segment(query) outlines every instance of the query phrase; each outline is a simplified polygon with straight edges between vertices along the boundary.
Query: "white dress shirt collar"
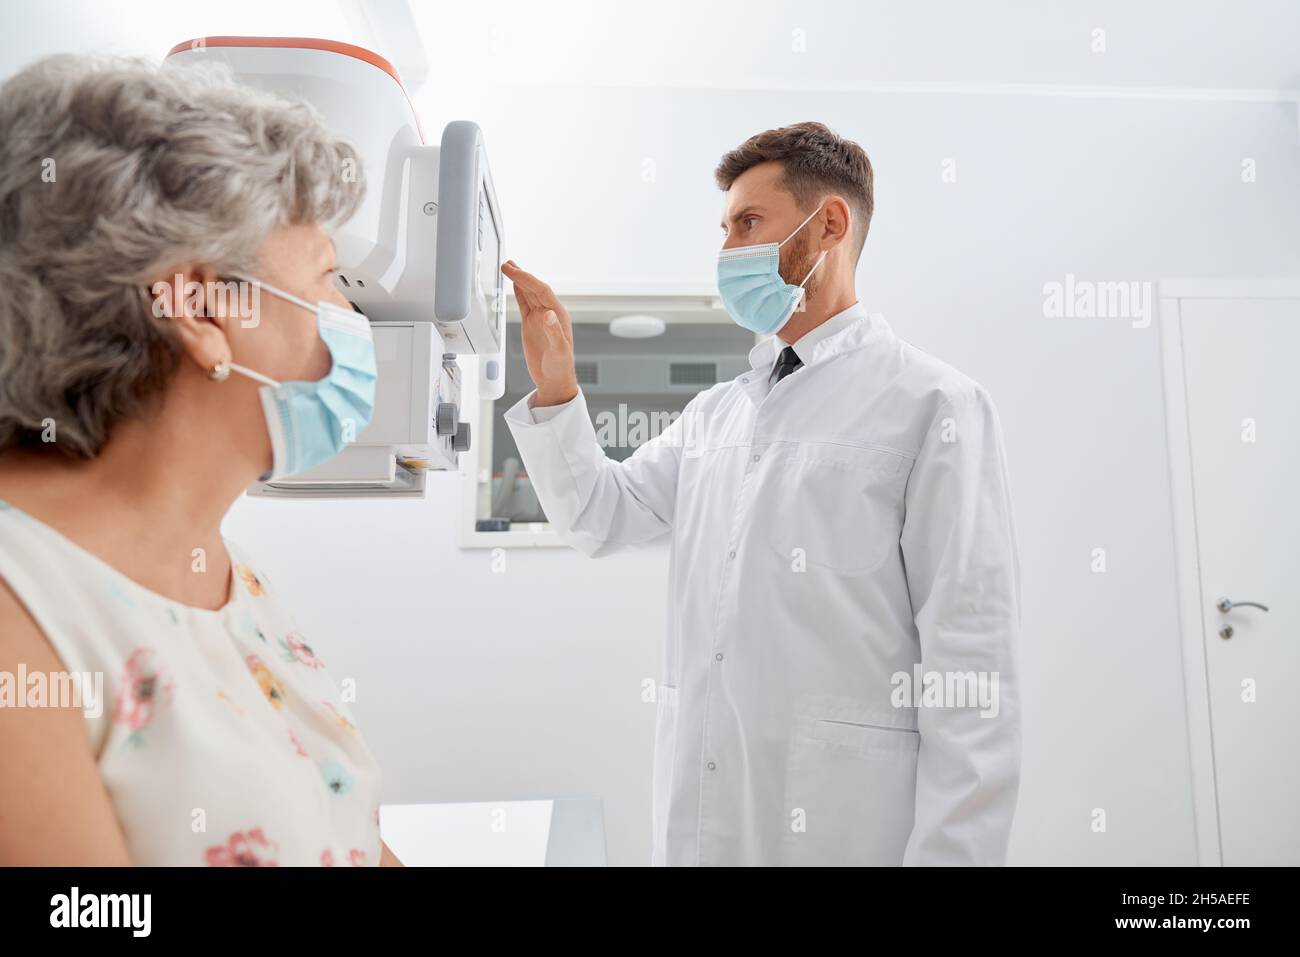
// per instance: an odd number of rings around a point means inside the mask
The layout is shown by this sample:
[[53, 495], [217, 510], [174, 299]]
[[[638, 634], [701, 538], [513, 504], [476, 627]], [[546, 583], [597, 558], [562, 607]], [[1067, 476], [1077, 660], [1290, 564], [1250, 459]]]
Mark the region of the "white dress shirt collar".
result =
[[[806, 333], [791, 345], [801, 362], [806, 365], [812, 362], [818, 345], [844, 331], [858, 320], [869, 316], [860, 302], [855, 302], [852, 306], [834, 315]], [[756, 371], [768, 371], [786, 344], [779, 336], [774, 335], [758, 343], [750, 352], [749, 357], [752, 368]]]

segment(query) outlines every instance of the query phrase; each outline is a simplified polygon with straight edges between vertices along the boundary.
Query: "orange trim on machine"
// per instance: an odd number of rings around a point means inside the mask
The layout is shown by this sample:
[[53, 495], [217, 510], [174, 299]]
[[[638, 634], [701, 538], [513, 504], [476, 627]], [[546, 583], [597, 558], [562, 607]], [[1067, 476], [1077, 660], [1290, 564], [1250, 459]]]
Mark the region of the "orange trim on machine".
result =
[[[343, 54], [374, 65], [390, 75], [401, 86], [402, 82], [396, 70], [388, 60], [377, 54], [358, 46], [339, 41], [312, 38], [278, 37], [215, 36], [198, 38], [179, 43], [168, 52], [168, 56], [188, 50], [200, 49], [204, 46], [217, 47], [261, 47], [321, 50]], [[201, 44], [197, 49], [194, 44]]]
[[319, 50], [349, 56], [379, 68], [393, 78], [407, 99], [422, 142], [424, 138], [418, 116], [396, 69], [387, 59], [367, 49], [346, 42], [314, 38], [294, 37], [218, 36], [197, 38], [179, 43], [169, 50], [167, 56], [208, 47], [250, 47]]

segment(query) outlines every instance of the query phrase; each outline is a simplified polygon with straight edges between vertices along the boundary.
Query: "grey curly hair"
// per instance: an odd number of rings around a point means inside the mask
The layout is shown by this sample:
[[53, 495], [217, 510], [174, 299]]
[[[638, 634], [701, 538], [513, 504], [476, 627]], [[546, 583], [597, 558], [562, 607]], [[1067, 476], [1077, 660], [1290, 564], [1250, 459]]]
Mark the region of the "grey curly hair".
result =
[[28, 66], [0, 86], [0, 449], [40, 443], [45, 422], [54, 421], [59, 449], [81, 459], [98, 454], [118, 421], [146, 415], [179, 365], [181, 351], [167, 319], [155, 317], [146, 288], [151, 278], [185, 263], [206, 263], [221, 271], [250, 273], [267, 234], [279, 225], [317, 223], [328, 229], [352, 216], [365, 192], [359, 157], [352, 146], [329, 133], [312, 107], [235, 84], [228, 71], [215, 66], [180, 67], [124, 58], [58, 55]]

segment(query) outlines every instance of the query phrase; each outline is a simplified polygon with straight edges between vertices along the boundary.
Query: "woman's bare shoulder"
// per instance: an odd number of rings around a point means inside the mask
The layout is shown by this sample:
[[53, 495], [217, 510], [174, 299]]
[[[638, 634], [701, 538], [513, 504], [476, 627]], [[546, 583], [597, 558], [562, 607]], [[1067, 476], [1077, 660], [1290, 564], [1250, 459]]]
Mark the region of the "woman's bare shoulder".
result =
[[27, 701], [28, 684], [17, 681], [20, 674], [54, 674], [64, 670], [61, 661], [35, 621], [4, 580], [0, 578], [0, 680], [11, 685], [0, 712], [0, 778], [8, 783], [0, 794], [0, 865], [74, 865], [131, 864], [129, 854], [87, 739], [84, 718], [81, 709], [51, 706], [49, 701]]

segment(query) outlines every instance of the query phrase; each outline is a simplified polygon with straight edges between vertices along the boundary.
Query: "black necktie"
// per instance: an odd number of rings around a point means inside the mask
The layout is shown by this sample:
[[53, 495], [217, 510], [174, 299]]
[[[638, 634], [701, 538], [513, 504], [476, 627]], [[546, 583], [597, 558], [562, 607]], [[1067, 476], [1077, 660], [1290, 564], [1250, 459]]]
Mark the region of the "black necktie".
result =
[[801, 361], [791, 346], [786, 346], [780, 354], [772, 372], [773, 382], [778, 382], [802, 366]]

